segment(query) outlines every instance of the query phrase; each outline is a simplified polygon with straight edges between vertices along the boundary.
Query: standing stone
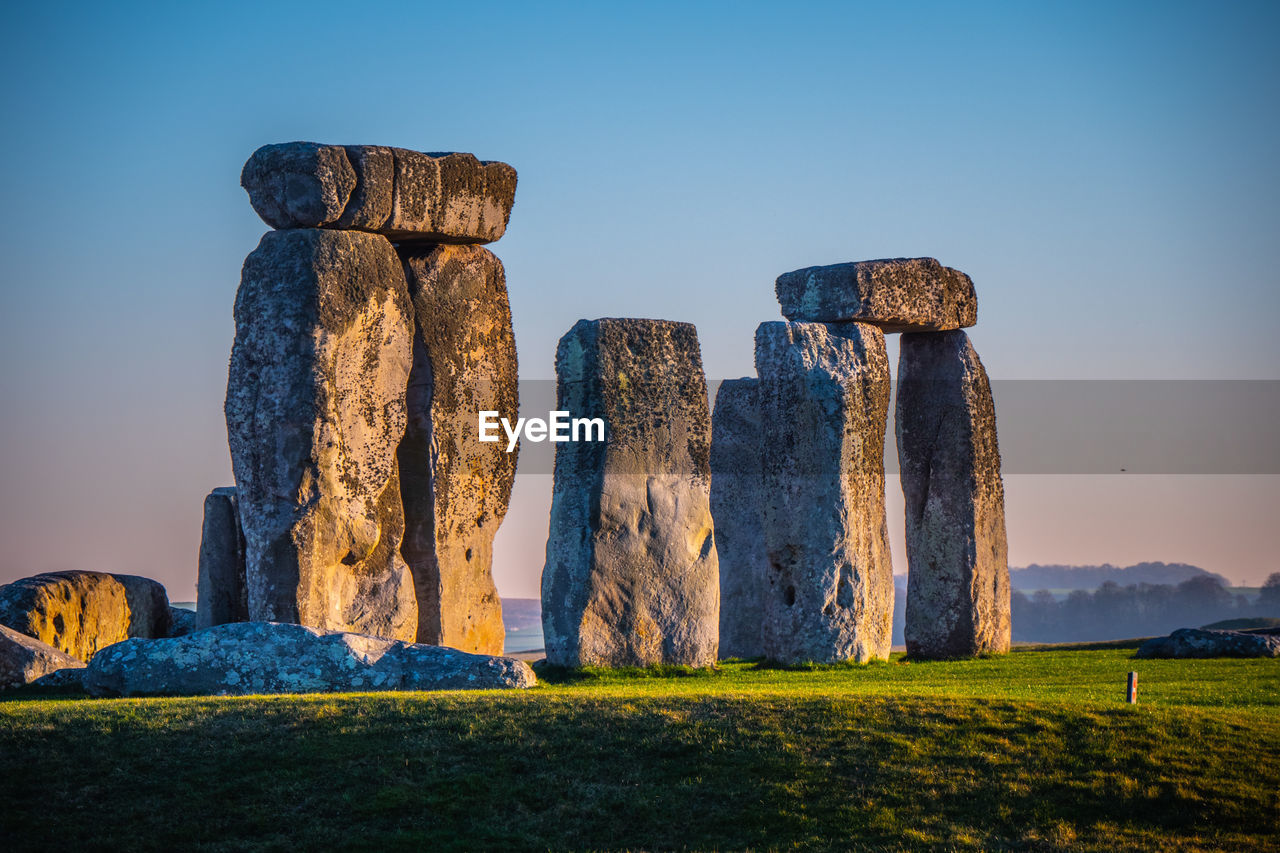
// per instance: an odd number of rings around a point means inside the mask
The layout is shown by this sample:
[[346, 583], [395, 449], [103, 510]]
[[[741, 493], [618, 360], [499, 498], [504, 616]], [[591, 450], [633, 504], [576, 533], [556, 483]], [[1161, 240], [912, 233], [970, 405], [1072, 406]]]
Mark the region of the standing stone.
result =
[[220, 487], [213, 490], [205, 499], [203, 524], [198, 567], [196, 624], [199, 629], [225, 623], [248, 621], [248, 603], [245, 573], [245, 541], [241, 526], [236, 488]]
[[506, 513], [515, 474], [517, 452], [508, 453], [505, 434], [496, 442], [480, 442], [477, 417], [481, 411], [495, 411], [514, 422], [518, 409], [517, 358], [503, 265], [493, 254], [478, 246], [439, 246], [402, 255], [417, 322], [407, 400], [408, 426], [398, 454], [406, 527], [402, 553], [413, 574], [418, 603], [417, 641], [477, 653], [502, 654], [505, 634], [501, 606], [491, 573], [493, 539]]
[[962, 272], [943, 266], [933, 258], [900, 258], [856, 262], [806, 268], [783, 274], [776, 281], [775, 288], [784, 316], [790, 320], [827, 323], [855, 321], [879, 326], [886, 332], [956, 329], [976, 324], [977, 302], [972, 280]]
[[988, 377], [965, 332], [956, 331], [902, 335], [899, 363], [896, 427], [906, 519], [906, 543], [909, 567], [905, 636], [909, 656], [924, 658], [948, 658], [1007, 652], [1010, 644], [1010, 596], [1003, 494], [994, 408]]
[[875, 327], [857, 323], [835, 324], [772, 322], [761, 324], [755, 338], [764, 452], [764, 533], [770, 567], [765, 609], [765, 647], [768, 657], [785, 663], [885, 659], [890, 652], [894, 584], [885, 517], [883, 451], [890, 391], [890, 375], [883, 334]]
[[557, 352], [557, 407], [577, 418], [600, 418], [605, 426], [605, 441], [573, 441], [557, 444], [550, 528], [542, 586], [542, 615], [548, 663], [569, 666], [641, 666], [661, 663], [706, 666], [716, 661], [719, 613], [718, 568], [710, 509], [710, 419], [696, 328], [689, 324], [658, 320], [605, 319], [579, 322], [560, 340]]
[[285, 622], [404, 640], [415, 637], [417, 617], [412, 578], [399, 552], [404, 522], [394, 453], [405, 430], [405, 394], [411, 358], [412, 317], [403, 268], [385, 237], [350, 231], [298, 229], [268, 232], [246, 260], [235, 305], [236, 337], [231, 358], [226, 405], [228, 434], [245, 538], [249, 617], [255, 620]]
[[68, 571], [32, 576], [0, 587], [0, 624], [38, 640], [80, 661], [89, 661], [99, 650], [132, 637], [152, 638], [168, 636], [171, 626], [171, 616], [165, 587], [154, 580], [137, 576], [85, 571]]
[[757, 378], [743, 378], [720, 383], [712, 416], [712, 438], [710, 456], [712, 475], [710, 505], [715, 527], [715, 541], [719, 564], [720, 598], [719, 657], [755, 658], [765, 655], [763, 639], [764, 603], [768, 591], [769, 565], [764, 537], [762, 450]]

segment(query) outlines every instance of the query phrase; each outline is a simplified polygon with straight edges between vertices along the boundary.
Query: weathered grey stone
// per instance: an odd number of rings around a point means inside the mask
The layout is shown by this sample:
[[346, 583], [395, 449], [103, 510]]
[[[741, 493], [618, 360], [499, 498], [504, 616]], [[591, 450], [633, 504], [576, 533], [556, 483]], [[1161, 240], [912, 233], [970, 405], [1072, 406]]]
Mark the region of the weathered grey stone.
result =
[[173, 637], [185, 636], [199, 628], [196, 612], [188, 609], [170, 606], [171, 626], [168, 636]]
[[1138, 658], [1205, 658], [1228, 657], [1280, 657], [1280, 635], [1238, 631], [1203, 629], [1178, 629], [1168, 636], [1148, 640], [1139, 647], [1134, 656]]
[[30, 682], [31, 686], [73, 691], [83, 691], [83, 678], [87, 669], [85, 665], [77, 661], [75, 665], [54, 670]]
[[349, 231], [302, 229], [268, 232], [246, 260], [235, 307], [236, 338], [231, 357], [226, 404], [228, 434], [245, 538], [249, 616], [258, 621], [282, 621], [406, 640], [415, 638], [417, 617], [412, 578], [399, 552], [404, 522], [394, 453], [405, 429], [405, 394], [412, 351], [412, 314], [402, 267], [390, 243], [381, 236]]
[[942, 265], [933, 258], [901, 258], [855, 262], [806, 268], [783, 274], [777, 278], [775, 288], [784, 316], [793, 321], [832, 322], [855, 321], [877, 325], [887, 332], [958, 329], [976, 324], [977, 301], [971, 279], [965, 274]]
[[958, 330], [903, 335], [900, 344], [896, 425], [901, 482], [905, 500], [908, 583], [905, 635], [908, 654], [920, 658], [953, 658], [1008, 651], [1010, 643], [1010, 594], [1003, 494], [994, 407], [987, 375], [965, 332]]
[[131, 637], [167, 637], [171, 627], [168, 600], [164, 587], [156, 581], [136, 576], [84, 571], [69, 571], [36, 575], [0, 587], [0, 624], [45, 643], [81, 661], [89, 661], [98, 650]]
[[196, 625], [202, 629], [214, 625], [248, 620], [248, 604], [245, 571], [245, 540], [241, 526], [237, 494], [235, 487], [220, 487], [213, 490], [205, 499], [198, 568]]
[[882, 331], [866, 324], [762, 323], [755, 336], [764, 454], [764, 535], [770, 564], [768, 594], [764, 606], [766, 656], [785, 663], [886, 659], [890, 651], [894, 585], [885, 517], [883, 451], [890, 390], [890, 374]]
[[95, 696], [247, 694], [358, 691], [522, 688], [533, 686], [537, 680], [527, 663], [508, 658], [468, 654], [448, 648], [414, 644], [349, 633], [332, 632], [291, 624], [252, 622], [220, 625], [179, 638], [123, 642], [100, 654], [84, 674], [84, 687]]
[[757, 378], [722, 381], [717, 392], [713, 411], [710, 459], [712, 474], [710, 498], [719, 568], [720, 598], [719, 657], [751, 658], [764, 656], [764, 602], [768, 593], [769, 563], [764, 537], [762, 447]]
[[603, 319], [578, 322], [560, 341], [557, 352], [557, 408], [580, 418], [601, 418], [606, 426], [606, 440], [557, 443], [550, 530], [542, 582], [542, 614], [548, 662], [565, 666], [679, 664], [706, 666], [716, 661], [718, 625], [718, 568], [709, 503], [709, 413], [697, 334], [693, 325], [659, 320]]
[[395, 164], [394, 198], [391, 218], [383, 233], [400, 243], [415, 241], [438, 243], [486, 243], [498, 240], [505, 232], [514, 200], [517, 178], [516, 171], [509, 165], [495, 161], [480, 161], [471, 154], [461, 153], [430, 154], [393, 148]]
[[517, 356], [502, 262], [479, 246], [440, 246], [418, 252], [402, 251], [416, 322], [408, 395], [408, 426], [398, 454], [406, 527], [402, 553], [414, 576], [418, 602], [417, 642], [489, 654], [501, 654], [505, 635], [501, 605], [491, 574], [493, 539], [506, 513], [515, 474], [517, 452], [508, 453], [505, 435], [497, 442], [479, 441], [478, 412], [495, 411], [514, 422], [518, 411]]
[[378, 232], [400, 243], [488, 243], [498, 239], [504, 234], [513, 204], [517, 180], [516, 170], [502, 162], [480, 160], [468, 153], [428, 153], [376, 146], [341, 146], [298, 142], [263, 146], [250, 157], [240, 179], [256, 212], [274, 229], [328, 227]]
[[0, 624], [0, 690], [26, 685], [60, 670], [85, 667], [83, 662], [39, 640]]
[[356, 174], [343, 147], [304, 142], [265, 145], [255, 151], [242, 170], [241, 185], [249, 195], [251, 205], [267, 224], [275, 228], [317, 227], [333, 223], [341, 217], [356, 186]]

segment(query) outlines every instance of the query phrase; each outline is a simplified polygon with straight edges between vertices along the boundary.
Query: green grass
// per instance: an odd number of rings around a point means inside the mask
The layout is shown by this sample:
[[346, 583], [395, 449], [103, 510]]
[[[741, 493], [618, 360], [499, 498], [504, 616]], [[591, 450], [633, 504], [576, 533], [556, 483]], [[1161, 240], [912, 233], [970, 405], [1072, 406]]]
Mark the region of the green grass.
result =
[[[17, 693], [0, 702], [0, 845], [3, 849], [407, 849], [793, 849], [1280, 850], [1280, 660], [1134, 661], [1127, 649], [1071, 650], [1056, 648], [972, 661], [781, 669], [732, 662], [716, 670], [542, 672], [542, 686], [520, 693], [361, 694], [290, 697], [96, 700]], [[1123, 704], [1125, 674], [1139, 671], [1140, 705]]]

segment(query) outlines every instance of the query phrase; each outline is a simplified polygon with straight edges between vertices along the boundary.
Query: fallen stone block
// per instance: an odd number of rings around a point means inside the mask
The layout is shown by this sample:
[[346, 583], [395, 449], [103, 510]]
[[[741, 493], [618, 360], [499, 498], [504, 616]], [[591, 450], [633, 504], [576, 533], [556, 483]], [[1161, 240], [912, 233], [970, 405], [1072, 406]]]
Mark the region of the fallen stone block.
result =
[[1280, 635], [1235, 631], [1204, 629], [1179, 629], [1166, 637], [1154, 638], [1143, 643], [1134, 654], [1135, 658], [1161, 658], [1280, 657]]
[[18, 687], [44, 679], [59, 671], [84, 669], [85, 663], [39, 640], [0, 624], [0, 690]]

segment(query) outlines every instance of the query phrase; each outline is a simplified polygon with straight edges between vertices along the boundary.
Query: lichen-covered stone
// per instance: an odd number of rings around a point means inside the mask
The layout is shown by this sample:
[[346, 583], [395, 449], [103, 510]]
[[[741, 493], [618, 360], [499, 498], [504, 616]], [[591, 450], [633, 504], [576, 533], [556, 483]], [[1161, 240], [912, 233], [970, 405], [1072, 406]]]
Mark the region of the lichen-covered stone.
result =
[[696, 329], [690, 324], [656, 320], [605, 319], [579, 322], [560, 340], [557, 352], [557, 408], [580, 418], [601, 418], [606, 426], [606, 440], [557, 443], [550, 530], [542, 581], [542, 612], [547, 661], [558, 665], [641, 666], [662, 663], [707, 666], [716, 661], [718, 626], [718, 569], [710, 510], [709, 411]]
[[764, 616], [766, 656], [785, 663], [883, 660], [890, 652], [894, 586], [885, 515], [883, 451], [890, 391], [890, 375], [882, 332], [871, 325], [768, 322], [757, 328], [756, 349], [764, 455], [764, 536], [770, 565]]
[[977, 301], [972, 281], [965, 273], [943, 266], [933, 258], [899, 258], [810, 267], [783, 274], [776, 279], [775, 289], [783, 314], [788, 320], [830, 323], [852, 321], [876, 325], [886, 332], [958, 329], [976, 324]]
[[469, 654], [447, 648], [414, 644], [343, 632], [328, 632], [293, 624], [251, 622], [220, 625], [179, 638], [125, 642], [101, 653], [84, 673], [84, 688], [96, 696], [250, 694], [403, 690], [490, 689], [532, 687], [537, 681], [528, 663], [508, 658]]
[[184, 636], [199, 629], [196, 611], [183, 608], [170, 606], [171, 626], [168, 636], [173, 637]]
[[256, 212], [275, 229], [326, 227], [369, 231], [383, 234], [398, 243], [487, 243], [499, 239], [505, 231], [514, 200], [517, 172], [506, 163], [480, 160], [468, 153], [429, 153], [377, 146], [342, 146], [297, 142], [263, 146], [250, 157], [240, 179]]
[[1241, 657], [1280, 657], [1280, 635], [1254, 632], [1206, 629], [1178, 629], [1168, 636], [1146, 640], [1135, 653], [1135, 658], [1196, 658]]
[[987, 375], [965, 332], [957, 330], [903, 335], [899, 359], [896, 428], [902, 487], [905, 501], [908, 584], [905, 631], [908, 654], [919, 658], [950, 658], [1008, 651], [1010, 644], [1010, 593], [1003, 495], [994, 406]]
[[417, 616], [412, 577], [400, 554], [403, 520], [395, 452], [405, 432], [405, 396], [412, 351], [412, 315], [402, 266], [391, 244], [381, 236], [351, 231], [300, 229], [268, 232], [246, 260], [235, 305], [236, 337], [232, 353], [225, 410], [245, 543], [249, 617], [256, 620], [289, 622], [409, 641], [416, 635]]
[[499, 442], [479, 442], [478, 412], [495, 411], [514, 422], [518, 410], [517, 355], [502, 262], [479, 246], [440, 246], [418, 252], [401, 251], [417, 323], [407, 400], [408, 426], [398, 454], [406, 527], [402, 553], [414, 576], [418, 602], [417, 642], [488, 654], [501, 654], [505, 635], [500, 600], [491, 574], [494, 536], [506, 513], [515, 474], [517, 452], [508, 453], [505, 434]]
[[270, 227], [282, 229], [330, 225], [341, 217], [356, 186], [356, 175], [344, 147], [304, 142], [265, 145], [255, 151], [242, 170], [241, 185], [248, 193], [252, 207]]
[[205, 500], [198, 568], [196, 625], [201, 628], [229, 622], [247, 621], [249, 617], [245, 568], [245, 541], [241, 526], [236, 488], [220, 487], [212, 490]]
[[764, 604], [768, 589], [769, 562], [764, 539], [762, 445], [757, 378], [723, 380], [717, 392], [712, 417], [712, 438], [710, 456], [712, 475], [710, 503], [713, 518], [720, 579], [719, 657], [756, 658], [764, 655]]
[[147, 578], [86, 571], [67, 571], [33, 576], [0, 587], [0, 624], [38, 640], [78, 660], [89, 661], [100, 649], [132, 637], [163, 637], [168, 635], [171, 625], [168, 599], [163, 585]]
[[32, 637], [0, 624], [0, 690], [23, 686], [63, 669], [84, 669], [84, 663], [60, 650]]

